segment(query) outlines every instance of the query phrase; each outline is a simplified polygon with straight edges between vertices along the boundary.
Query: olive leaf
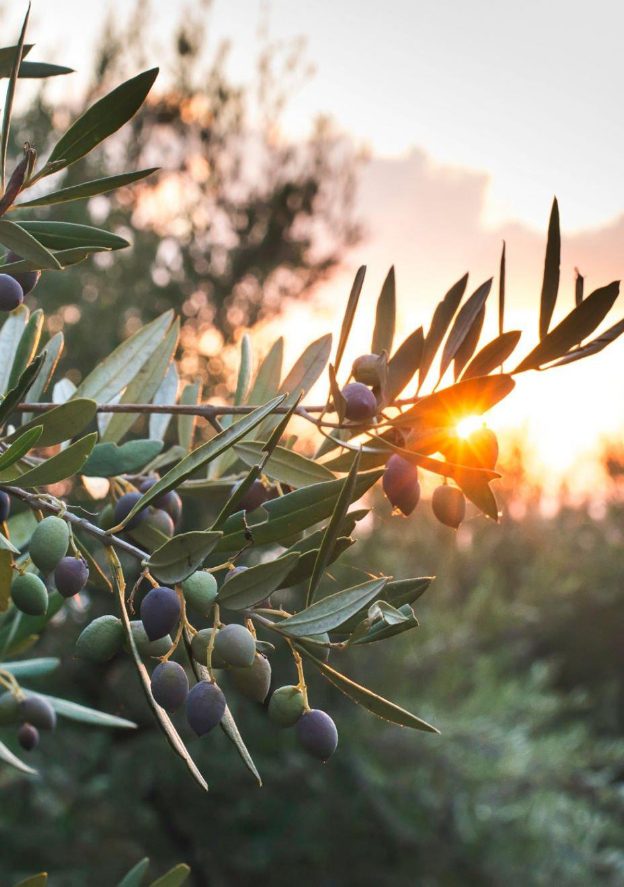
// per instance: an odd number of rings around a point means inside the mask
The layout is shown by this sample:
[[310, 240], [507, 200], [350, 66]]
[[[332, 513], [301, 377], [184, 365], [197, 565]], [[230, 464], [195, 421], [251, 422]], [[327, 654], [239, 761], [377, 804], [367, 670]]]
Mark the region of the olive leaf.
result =
[[61, 663], [60, 659], [56, 657], [42, 657], [22, 661], [10, 662], [2, 662], [2, 669], [11, 673], [16, 677], [34, 677], [50, 673], [58, 668]]
[[[81, 473], [86, 476], [103, 477], [115, 477], [126, 473], [131, 474], [142, 469], [161, 452], [163, 445], [162, 440], [133, 440], [120, 445], [109, 442], [98, 443], [93, 449], [83, 467]], [[75, 401], [69, 401], [67, 406]]]
[[560, 273], [560, 261], [561, 245], [558, 203], [556, 197], [553, 201], [549, 222], [540, 305], [539, 328], [540, 341], [545, 338], [548, 332], [558, 293]]
[[38, 309], [33, 312], [28, 320], [20, 338], [12, 365], [8, 382], [8, 387], [11, 388], [16, 385], [21, 375], [34, 358], [37, 351], [40, 340], [43, 327], [44, 315], [42, 310]]
[[577, 306], [550, 332], [540, 342], [520, 363], [513, 372], [518, 373], [531, 369], [537, 369], [545, 364], [562, 357], [572, 348], [593, 332], [606, 316], [613, 305], [619, 293], [619, 280], [595, 290]]
[[506, 244], [503, 240], [499, 269], [498, 305], [498, 327], [499, 337], [503, 337], [504, 329], [505, 298], [506, 296]]
[[396, 313], [396, 290], [394, 266], [392, 266], [385, 279], [377, 303], [375, 324], [372, 337], [371, 350], [372, 354], [380, 354], [385, 350], [389, 355], [391, 351], [394, 337]]
[[[329, 469], [298, 453], [280, 446], [276, 446], [270, 458], [264, 466], [263, 471], [272, 480], [297, 488], [327, 480], [334, 480], [334, 475]], [[265, 444], [258, 441], [245, 441], [235, 445], [234, 450], [239, 458], [249, 466], [255, 465], [261, 457]]]
[[[126, 719], [90, 708], [66, 699], [56, 697], [37, 691], [36, 695], [47, 700], [59, 715], [71, 720], [100, 727], [123, 729], [137, 729], [137, 724]], [[22, 687], [27, 693], [26, 688]]]
[[378, 578], [335, 593], [315, 602], [293, 616], [289, 617], [280, 623], [280, 630], [293, 637], [301, 637], [312, 636], [336, 629], [353, 615], [379, 595], [387, 581], [387, 577]]
[[15, 252], [26, 260], [35, 263], [36, 267], [43, 269], [60, 269], [62, 266], [58, 259], [43, 244], [39, 239], [27, 230], [27, 223], [18, 224], [5, 219], [0, 219], [0, 243], [9, 249]]
[[116, 131], [132, 117], [144, 102], [158, 74], [158, 67], [144, 72], [123, 83], [98, 101], [75, 121], [54, 147], [42, 172], [46, 176], [46, 170], [57, 161], [62, 163], [65, 168], [88, 153], [106, 138]]
[[[250, 528], [246, 527], [242, 513], [233, 514], [222, 527], [224, 534], [216, 550], [222, 552], [237, 551], [249, 542], [250, 532], [255, 545], [261, 545], [278, 542], [312, 526], [329, 517], [333, 511], [337, 499], [343, 487], [343, 479], [339, 479], [310, 485], [267, 502], [262, 506], [269, 519]], [[359, 473], [352, 501], [357, 501], [382, 475], [382, 471]]]
[[18, 461], [38, 443], [42, 437], [43, 427], [39, 424], [19, 434], [13, 442], [0, 455], [0, 471], [9, 467]]
[[388, 363], [387, 397], [390, 402], [394, 401], [408, 384], [420, 366], [424, 345], [423, 327], [420, 327], [408, 336], [397, 350]]
[[17, 204], [16, 208], [28, 208], [66, 203], [90, 198], [94, 196], [107, 193], [140, 180], [158, 171], [157, 167], [127, 173], [105, 177], [60, 189], [37, 198]]
[[306, 597], [306, 607], [311, 604], [333, 552], [335, 544], [340, 534], [342, 525], [346, 516], [349, 507], [353, 499], [359, 466], [360, 457], [357, 453], [347, 476], [344, 480], [342, 488], [336, 502], [332, 515], [322, 539], [312, 573]]
[[0, 740], [0, 760], [9, 765], [22, 772], [31, 775], [37, 774], [37, 771], [26, 764], [20, 759]]
[[277, 394], [279, 389], [282, 369], [284, 340], [280, 337], [274, 342], [258, 368], [255, 378], [247, 396], [246, 403], [254, 405], [260, 405]]
[[190, 869], [188, 865], [182, 863], [175, 866], [164, 875], [151, 882], [149, 887], [179, 887], [186, 882], [190, 874]]
[[315, 657], [304, 647], [298, 644], [297, 648], [301, 655], [312, 662], [315, 666], [327, 679], [343, 693], [375, 715], [398, 725], [433, 733], [440, 733], [435, 727], [406, 710], [362, 686]]
[[16, 481], [23, 487], [46, 486], [66, 479], [79, 472], [94, 446], [97, 439], [97, 433], [92, 433], [78, 440], [66, 448], [35, 467], [20, 473], [10, 469], [0, 472], [0, 482]]
[[486, 376], [505, 361], [515, 349], [521, 337], [521, 331], [510, 331], [501, 334], [482, 348], [467, 366], [462, 375], [463, 380], [480, 376]]
[[440, 365], [439, 380], [443, 377], [446, 370], [457, 354], [484, 307], [491, 289], [492, 279], [490, 278], [478, 287], [461, 308], [446, 340], [442, 354]]
[[35, 380], [44, 360], [44, 355], [39, 355], [21, 374], [18, 380], [12, 388], [8, 391], [0, 404], [0, 425], [4, 423], [11, 414], [15, 407], [20, 403]]
[[126, 874], [118, 884], [117, 887], [141, 887], [142, 884], [149, 865], [149, 858], [146, 857], [141, 860], [129, 871]]
[[360, 296], [366, 272], [366, 266], [360, 266], [356, 273], [342, 321], [334, 365], [336, 373], [339, 370], [353, 322]]
[[153, 552], [145, 564], [153, 574], [162, 582], [172, 584], [180, 583], [198, 569], [202, 564], [207, 556], [214, 548], [223, 533], [217, 531], [191, 531], [174, 536]]
[[224, 584], [219, 592], [217, 599], [223, 606], [233, 610], [240, 610], [252, 607], [263, 600], [279, 587], [284, 579], [295, 567], [299, 558], [299, 554], [295, 552], [290, 552], [274, 560], [256, 565], [233, 576]]
[[438, 428], [453, 425], [466, 416], [481, 415], [509, 394], [516, 384], [510, 374], [502, 374], [494, 377], [479, 377], [463, 380], [449, 387], [422, 398], [415, 406], [404, 412], [394, 420], [394, 424], [414, 426], [428, 426]]
[[[36, 428], [41, 428], [41, 436], [36, 443], [43, 447], [54, 446], [81, 432], [96, 417], [97, 405], [95, 401], [87, 398], [79, 398], [50, 408], [19, 428], [7, 438], [8, 442], [21, 440], [23, 434]], [[0, 457], [0, 467], [4, 467], [2, 455]]]
[[429, 330], [425, 338], [419, 365], [419, 376], [418, 389], [422, 387], [440, 345], [450, 325], [464, 294], [468, 280], [468, 274], [466, 274], [450, 288], [442, 300], [437, 306], [434, 312]]

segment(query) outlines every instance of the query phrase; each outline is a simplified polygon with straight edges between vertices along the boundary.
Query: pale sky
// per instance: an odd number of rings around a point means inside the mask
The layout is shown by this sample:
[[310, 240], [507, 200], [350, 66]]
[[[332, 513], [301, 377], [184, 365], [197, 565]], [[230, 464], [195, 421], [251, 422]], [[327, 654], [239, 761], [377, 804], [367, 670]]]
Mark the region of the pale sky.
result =
[[[347, 268], [318, 294], [314, 313], [306, 304], [293, 309], [308, 338], [337, 326], [337, 312], [358, 262], [368, 263], [369, 275], [361, 322], [362, 335], [372, 320], [374, 301], [389, 264], [396, 264], [403, 333], [427, 319], [435, 300], [468, 269], [473, 287], [496, 271], [502, 237], [508, 242], [510, 323], [528, 327], [523, 354], [534, 341], [547, 218], [554, 193], [560, 199], [563, 233], [562, 292], [560, 312], [571, 307], [575, 264], [588, 276], [588, 291], [624, 274], [624, 189], [622, 173], [624, 4], [611, 0], [525, 0], [521, 3], [498, 0], [331, 0], [215, 0], [210, 18], [212, 47], [225, 37], [233, 40], [229, 71], [235, 81], [252, 82], [262, 13], [267, 13], [271, 38], [288, 39], [303, 35], [316, 73], [293, 98], [284, 120], [287, 135], [296, 138], [307, 133], [316, 114], [327, 113], [360, 144], [370, 148], [372, 159], [362, 174], [358, 208], [369, 232], [366, 240], [346, 262]], [[509, 411], [498, 419], [503, 425], [526, 424], [545, 465], [570, 471], [572, 465], [584, 467], [598, 434], [624, 429], [624, 344], [619, 342], [597, 358], [548, 374], [526, 376]], [[109, 6], [124, 17], [130, 2], [86, 3], [82, 0], [34, 0], [30, 39], [38, 44], [30, 56], [89, 70], [91, 44]], [[201, 9], [200, 0], [178, 3], [152, 1], [153, 58], [159, 61], [158, 42], [166, 43], [183, 8]], [[11, 0], [4, 21], [15, 30], [24, 3]], [[58, 84], [69, 96], [80, 94], [80, 73]], [[290, 357], [301, 344], [289, 332]], [[611, 324], [623, 315], [618, 303]]]

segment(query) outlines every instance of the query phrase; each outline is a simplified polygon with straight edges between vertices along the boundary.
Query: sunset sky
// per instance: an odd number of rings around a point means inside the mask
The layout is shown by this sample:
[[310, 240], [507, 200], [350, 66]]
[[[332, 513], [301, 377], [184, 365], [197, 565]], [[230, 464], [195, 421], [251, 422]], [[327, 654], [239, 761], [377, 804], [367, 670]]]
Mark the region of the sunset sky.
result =
[[[590, 9], [576, 0], [522, 3], [379, 0], [272, 0], [215, 0], [211, 14], [213, 47], [224, 37], [232, 40], [230, 71], [235, 80], [251, 82], [261, 21], [274, 39], [307, 38], [306, 54], [316, 71], [294, 98], [284, 118], [286, 134], [293, 139], [304, 136], [317, 113], [328, 113], [360, 145], [368, 147], [372, 158], [362, 171], [358, 207], [367, 232], [366, 240], [345, 261], [345, 269], [318, 294], [314, 318], [303, 305], [293, 312], [299, 322], [304, 313], [306, 337], [337, 327], [337, 302], [346, 296], [355, 267], [365, 261], [369, 272], [360, 330], [370, 326], [376, 296], [388, 266], [395, 263], [403, 334], [429, 319], [434, 302], [468, 269], [473, 287], [496, 272], [502, 238], [508, 243], [509, 327], [526, 328], [518, 354], [525, 353], [535, 340], [546, 226], [553, 194], [559, 196], [563, 234], [561, 310], [572, 306], [574, 265], [586, 275], [587, 291], [624, 273], [624, 189], [622, 182], [621, 36], [624, 28], [623, 4], [596, 0]], [[495, 428], [526, 427], [538, 462], [567, 472], [573, 484], [587, 485], [588, 458], [602, 434], [620, 434], [624, 426], [624, 339], [600, 356], [551, 373], [522, 378], [517, 395], [491, 420]], [[109, 4], [91, 4], [87, 23], [84, 2], [34, 0], [31, 38], [39, 45], [30, 57], [57, 60], [88, 71], [91, 45]], [[166, 4], [153, 2], [153, 37], [164, 44], [182, 8], [201, 9], [200, 1]], [[11, 2], [4, 19], [15, 27], [23, 4]], [[62, 86], [78, 96], [82, 82], [79, 74]], [[300, 342], [288, 335], [292, 358]], [[129, 3], [110, 3], [123, 16]], [[623, 315], [618, 301], [611, 323]]]

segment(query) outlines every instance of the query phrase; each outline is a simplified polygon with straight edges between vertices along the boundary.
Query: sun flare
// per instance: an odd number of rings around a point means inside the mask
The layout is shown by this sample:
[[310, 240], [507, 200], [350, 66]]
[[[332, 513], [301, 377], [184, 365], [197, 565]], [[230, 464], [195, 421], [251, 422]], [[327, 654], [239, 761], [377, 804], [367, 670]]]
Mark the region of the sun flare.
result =
[[470, 435], [483, 426], [483, 420], [481, 417], [472, 415], [473, 416], [468, 416], [460, 420], [457, 424], [455, 428], [457, 435], [464, 440], [470, 437]]

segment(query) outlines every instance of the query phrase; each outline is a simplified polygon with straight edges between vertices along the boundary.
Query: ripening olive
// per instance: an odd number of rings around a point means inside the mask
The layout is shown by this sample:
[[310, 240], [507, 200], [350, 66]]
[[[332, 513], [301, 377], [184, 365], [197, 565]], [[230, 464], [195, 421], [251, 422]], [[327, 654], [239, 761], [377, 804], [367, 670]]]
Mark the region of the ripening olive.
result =
[[151, 589], [142, 601], [140, 611], [141, 620], [149, 640], [155, 640], [171, 633], [179, 621], [181, 610], [180, 600], [175, 590], [169, 587], [159, 586]]
[[364, 354], [355, 359], [352, 366], [352, 375], [356, 382], [369, 386], [375, 386], [380, 384], [380, 376], [379, 372], [380, 364], [380, 359], [379, 355], [373, 354]]
[[[172, 640], [170, 635], [166, 635], [153, 641], [150, 641], [145, 631], [143, 624], [140, 620], [134, 620], [130, 622], [131, 632], [138, 651], [141, 655], [157, 658], [166, 655], [172, 644]], [[129, 650], [129, 646], [126, 639], [124, 639], [124, 647]]]
[[[29, 294], [37, 284], [41, 276], [41, 270], [28, 270], [30, 271], [12, 272], [7, 273], [20, 284], [24, 295]], [[6, 254], [6, 264], [22, 261], [22, 257], [11, 250]]]
[[[214, 645], [212, 652], [211, 663], [208, 663], [208, 652], [210, 643], [210, 639], [213, 632], [213, 628], [206, 628], [197, 632], [193, 637], [191, 644], [191, 650], [193, 658], [199, 663], [207, 668], [209, 664], [214, 668], [226, 668], [227, 666], [224, 660], [215, 653]], [[218, 629], [216, 634], [218, 637]]]
[[[182, 511], [182, 501], [178, 493], [174, 490], [170, 490], [156, 498], [152, 503], [155, 508], [163, 510], [169, 514], [174, 524], [177, 524], [180, 519]], [[139, 490], [144, 493], [157, 483], [160, 478], [155, 476], [144, 479], [139, 486]]]
[[54, 572], [54, 580], [57, 591], [65, 598], [72, 597], [81, 591], [85, 586], [89, 577], [89, 570], [85, 560], [77, 557], [64, 557], [57, 566]]
[[0, 491], [0, 523], [4, 523], [8, 518], [10, 514], [11, 506], [11, 500], [8, 494], [4, 491]]
[[121, 649], [124, 639], [124, 631], [121, 621], [113, 615], [107, 614], [95, 619], [84, 628], [76, 641], [75, 650], [76, 656], [89, 660], [95, 663], [102, 663], [108, 661]]
[[416, 507], [420, 498], [420, 487], [417, 466], [413, 464], [398, 454], [393, 454], [386, 464], [382, 481], [383, 490], [394, 509], [400, 511], [406, 516], [410, 515]]
[[215, 639], [214, 649], [217, 656], [221, 657], [225, 663], [233, 667], [250, 667], [253, 663], [256, 650], [254, 637], [247, 628], [235, 623], [226, 626], [219, 631]]
[[226, 702], [224, 694], [216, 684], [208, 681], [200, 681], [193, 686], [188, 694], [186, 702], [186, 712], [187, 720], [190, 726], [199, 737], [209, 733], [221, 720], [226, 710]]
[[296, 725], [296, 733], [298, 741], [306, 752], [324, 763], [335, 752], [338, 742], [338, 734], [335, 724], [329, 715], [322, 711], [313, 709], [302, 714]]
[[305, 707], [305, 701], [301, 689], [293, 685], [287, 685], [276, 689], [271, 696], [268, 708], [268, 714], [270, 719], [276, 724], [282, 727], [289, 727], [294, 725], [303, 714]]
[[32, 561], [44, 575], [50, 574], [66, 554], [69, 542], [69, 529], [67, 523], [62, 518], [55, 516], [49, 516], [40, 521], [34, 531], [30, 540], [29, 553]]
[[151, 677], [151, 690], [156, 702], [169, 713], [175, 712], [185, 702], [189, 689], [189, 682], [184, 668], [176, 662], [167, 661], [159, 664], [154, 670]]
[[181, 583], [182, 590], [187, 604], [198, 613], [203, 616], [208, 616], [212, 610], [217, 594], [217, 582], [213, 574], [202, 570], [194, 572]]
[[34, 616], [43, 615], [47, 612], [48, 604], [48, 593], [45, 585], [41, 579], [36, 575], [32, 573], [24, 573], [16, 577], [11, 584], [11, 596], [14, 604], [18, 610], [28, 615]]
[[0, 311], [9, 312], [15, 309], [23, 302], [24, 294], [22, 287], [16, 279], [7, 274], [0, 273]]
[[359, 382], [354, 382], [346, 385], [342, 390], [342, 394], [345, 401], [345, 415], [347, 419], [354, 421], [365, 421], [373, 418], [376, 414], [378, 410], [377, 402], [374, 394], [371, 389]]
[[30, 695], [20, 701], [19, 706], [19, 714], [20, 720], [31, 724], [39, 729], [46, 730], [54, 730], [57, 723], [56, 712], [48, 701], [40, 696], [34, 695]]
[[437, 487], [433, 492], [431, 503], [434, 514], [441, 523], [452, 528], [457, 529], [465, 517], [466, 502], [463, 493], [457, 488], [445, 484]]
[[0, 696], [0, 727], [9, 725], [15, 723], [19, 720], [19, 700], [10, 692], [3, 692]]
[[243, 696], [259, 703], [263, 703], [269, 692], [271, 680], [271, 667], [269, 661], [264, 655], [256, 653], [253, 663], [250, 667], [231, 669], [229, 673], [236, 688]]
[[[142, 494], [138, 492], [128, 492], [119, 498], [115, 504], [114, 509], [114, 517], [115, 525], [122, 523], [135, 505], [142, 498]], [[146, 509], [142, 509], [134, 515], [130, 521], [125, 526], [126, 529], [130, 530], [138, 526], [146, 517], [148, 513]]]
[[19, 728], [17, 734], [17, 740], [21, 747], [26, 751], [32, 751], [39, 743], [39, 732], [36, 727], [28, 723], [24, 723]]

